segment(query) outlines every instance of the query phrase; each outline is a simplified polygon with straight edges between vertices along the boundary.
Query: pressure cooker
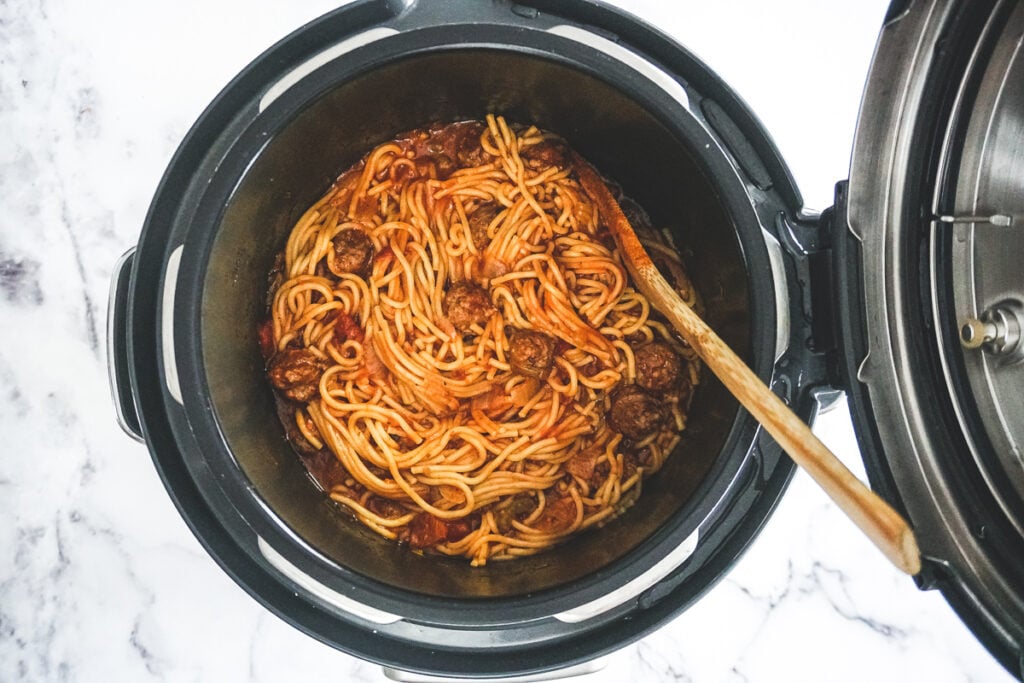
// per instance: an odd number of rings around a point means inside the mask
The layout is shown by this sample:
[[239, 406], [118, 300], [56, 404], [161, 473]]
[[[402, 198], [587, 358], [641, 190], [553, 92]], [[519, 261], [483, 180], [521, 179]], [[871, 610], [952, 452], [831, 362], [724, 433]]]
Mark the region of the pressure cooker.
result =
[[1018, 262], [1024, 251], [1024, 3], [1011, 1], [895, 0], [885, 17], [865, 89], [848, 178], [837, 183], [834, 206], [819, 214], [808, 212], [784, 161], [754, 114], [720, 78], [690, 52], [638, 18], [588, 0], [363, 0], [320, 17], [268, 49], [224, 88], [186, 135], [156, 191], [138, 243], [115, 267], [109, 314], [110, 367], [118, 418], [128, 434], [145, 441], [170, 497], [207, 552], [255, 599], [300, 630], [338, 649], [381, 664], [396, 678], [535, 676], [589, 668], [596, 659], [644, 636], [680, 613], [723, 577], [760, 531], [785, 491], [795, 466], [713, 378], [699, 386], [679, 451], [650, 482], [634, 507], [611, 524], [535, 556], [474, 568], [456, 559], [411, 553], [356, 524], [316, 488], [283, 437], [255, 337], [270, 268], [294, 221], [345, 169], [376, 144], [429, 122], [479, 119], [492, 111], [557, 133], [640, 203], [678, 245], [713, 327], [806, 422], [846, 392], [871, 486], [909, 519], [923, 552], [918, 587], [939, 590], [994, 657], [1020, 677], [1024, 634], [1024, 280]]

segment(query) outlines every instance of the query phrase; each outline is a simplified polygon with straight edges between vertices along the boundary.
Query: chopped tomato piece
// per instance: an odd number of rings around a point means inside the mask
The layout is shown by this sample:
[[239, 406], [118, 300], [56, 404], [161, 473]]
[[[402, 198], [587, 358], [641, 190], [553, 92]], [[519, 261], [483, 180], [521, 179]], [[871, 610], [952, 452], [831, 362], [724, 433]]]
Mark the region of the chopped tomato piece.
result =
[[269, 318], [257, 326], [257, 333], [258, 343], [262, 356], [266, 362], [274, 355], [276, 349], [273, 336], [273, 320]]
[[364, 332], [356, 317], [348, 313], [340, 313], [334, 323], [335, 337], [342, 342], [351, 340], [362, 343], [364, 339]]

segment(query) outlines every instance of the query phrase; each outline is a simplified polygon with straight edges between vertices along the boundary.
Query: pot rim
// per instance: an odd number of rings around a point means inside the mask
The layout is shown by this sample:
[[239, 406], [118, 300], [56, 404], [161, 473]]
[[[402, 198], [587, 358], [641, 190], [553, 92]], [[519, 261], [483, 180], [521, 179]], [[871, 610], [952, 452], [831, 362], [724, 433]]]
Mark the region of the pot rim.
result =
[[[338, 565], [295, 537], [259, 498], [229, 450], [212, 402], [202, 352], [202, 296], [209, 256], [222, 214], [246, 171], [271, 138], [281, 133], [296, 115], [328, 91], [353, 78], [389, 64], [439, 52], [485, 49], [540, 56], [602, 79], [640, 103], [674, 133], [684, 138], [707, 166], [704, 171], [712, 177], [728, 177], [732, 167], [699, 122], [659, 91], [625, 79], [613, 85], [614, 72], [603, 59], [557, 37], [535, 36], [553, 41], [545, 50], [544, 40], [533, 41], [502, 27], [459, 28], [460, 45], [452, 47], [453, 29], [442, 27], [388, 37], [327, 64], [305, 77], [253, 119], [221, 161], [215, 175], [209, 178], [191, 232], [185, 243], [176, 295], [175, 332], [182, 395], [197, 398], [184, 404], [189, 421], [204, 446], [205, 459], [217, 472], [222, 492], [265, 542], [303, 572], [357, 600], [400, 616], [412, 602], [442, 623], [480, 624], [494, 622], [496, 608], [502, 612], [501, 621], [528, 621], [577, 607], [608, 594], [610, 585], [624, 584], [642, 575], [660, 559], [691, 536], [713, 513], [742, 468], [756, 427], [745, 413], [734, 422], [715, 466], [693, 496], [666, 524], [629, 554], [568, 587], [559, 586], [525, 596], [493, 598], [455, 598], [423, 595], [391, 586]], [[760, 224], [739, 184], [722, 188], [722, 202], [731, 214], [737, 231]], [[774, 325], [758, 324], [757, 316], [774, 311], [773, 302], [763, 300], [772, 290], [751, 288], [752, 333], [774, 343]], [[771, 367], [755, 353], [763, 379], [768, 379]], [[753, 254], [746, 253], [749, 269], [758, 268]], [[729, 455], [744, 450], [742, 458]]]
[[[169, 492], [183, 516], [209, 552], [247, 591], [289, 622], [332, 645], [378, 661], [394, 663], [400, 655], [378, 645], [351, 646], [366, 637], [337, 638], [338, 624], [327, 630], [297, 604], [322, 609], [322, 601], [296, 594], [254, 554], [255, 531], [274, 546], [296, 549], [297, 566], [316, 578], [324, 576], [324, 567], [245, 488], [225, 483], [220, 474], [208, 471], [198, 478], [175, 467], [184, 443], [203, 451], [215, 443], [222, 457], [231, 458], [212, 416], [198, 336], [200, 307], [186, 304], [201, 294], [206, 261], [216, 229], [197, 235], [193, 225], [216, 226], [227, 200], [258, 147], [253, 141], [269, 128], [278, 127], [324, 88], [323, 76], [347, 69], [366, 69], [415, 54], [444, 50], [487, 49], [535, 51], [538, 57], [564, 59], [570, 54], [591, 74], [631, 96], [639, 81], [611, 82], [623, 76], [623, 69], [563, 38], [547, 34], [529, 35], [508, 26], [440, 26], [390, 37], [375, 44], [373, 50], [357, 50], [311, 73], [258, 116], [250, 106], [230, 111], [231, 94], [252, 66], [219, 96], [185, 139], [154, 199], [132, 273], [133, 287], [129, 325], [137, 348], [130, 352], [133, 384], [151, 451]], [[636, 550], [586, 581], [522, 598], [452, 600], [414, 594], [361, 577], [361, 585], [353, 593], [385, 608], [412, 606], [438, 624], [485, 628], [544, 617], [563, 606], [579, 605], [606, 591], [601, 579], [614, 574], [623, 582], [642, 574], [645, 561], [661, 556], [713, 515], [736, 517], [732, 506], [712, 507], [697, 521], [687, 506], [672, 519], [688, 523], [660, 529]], [[751, 534], [718, 541], [727, 551], [702, 568], [706, 588], [721, 576], [756, 534], [778, 501], [794, 465], [785, 458], [764, 471], [763, 452], [755, 443], [756, 424], [743, 412], [733, 424], [724, 450], [735, 451], [739, 441], [748, 447], [719, 490], [714, 503], [722, 503], [741, 470], [764, 477], [754, 504], [759, 513], [736, 522]], [[163, 388], [166, 369], [159, 351], [162, 329], [159, 313], [143, 309], [159, 299], [142, 296], [144, 279], [156, 293], [152, 276], [144, 278], [140, 264], [167, 254], [179, 245], [174, 239], [162, 240], [161, 227], [170, 235], [186, 233], [174, 304], [174, 344], [179, 358], [199, 361], [177, 366], [184, 396], [199, 398], [185, 402], [184, 411], [163, 391], [158, 402], [139, 391], [143, 376], [156, 377]], [[659, 107], [668, 105], [664, 93], [648, 92], [640, 98], [652, 104], [645, 107], [668, 129], [678, 133], [681, 120], [690, 126], [687, 132], [707, 142], [708, 172], [727, 195], [727, 208], [746, 217], [735, 221], [736, 230], [764, 230], [731, 159], [691, 111], [676, 119], [665, 120]], [[566, 665], [565, 656], [587, 659], [637, 639], [686, 606], [703, 591], [677, 593], [679, 600], [664, 599], [680, 587], [675, 583], [624, 626], [620, 620], [612, 638], [596, 638], [582, 647], [588, 651], [551, 649], [550, 656], [559, 661], [540, 659], [529, 668], [539, 670]], [[766, 381], [771, 376], [774, 357], [774, 291], [750, 286], [751, 313], [772, 320], [772, 325], [751, 324], [752, 330], [766, 332], [752, 340], [757, 372]], [[217, 150], [216, 173], [200, 180], [202, 201], [186, 217], [171, 197], [194, 198], [192, 193], [172, 193], [172, 186], [191, 176], [196, 191], [196, 154]], [[207, 497], [212, 493], [227, 499], [240, 495], [249, 513], [227, 520]], [[754, 249], [743, 252], [749, 273], [772, 274], [767, 254]], [[403, 656], [399, 666], [423, 671], [427, 660]], [[237, 145], [244, 136], [252, 144], [244, 150]], [[231, 139], [222, 148], [213, 143], [226, 136]], [[158, 412], [167, 415], [169, 430], [165, 429]], [[445, 44], [458, 37], [459, 46]], [[142, 349], [157, 351], [148, 358]], [[356, 621], [356, 633], [365, 629]], [[218, 125], [233, 118], [229, 127]]]

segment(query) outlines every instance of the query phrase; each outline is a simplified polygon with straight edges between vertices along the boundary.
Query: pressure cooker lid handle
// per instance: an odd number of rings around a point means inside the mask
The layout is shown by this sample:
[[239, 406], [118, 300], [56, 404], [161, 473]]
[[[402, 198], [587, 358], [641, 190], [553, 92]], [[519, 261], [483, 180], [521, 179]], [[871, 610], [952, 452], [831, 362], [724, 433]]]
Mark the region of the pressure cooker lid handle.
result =
[[132, 247], [122, 255], [114, 266], [109, 297], [107, 324], [107, 348], [109, 380], [118, 424], [131, 438], [141, 442], [145, 441], [133, 396], [129, 371], [127, 309], [131, 270], [133, 265], [136, 248]]

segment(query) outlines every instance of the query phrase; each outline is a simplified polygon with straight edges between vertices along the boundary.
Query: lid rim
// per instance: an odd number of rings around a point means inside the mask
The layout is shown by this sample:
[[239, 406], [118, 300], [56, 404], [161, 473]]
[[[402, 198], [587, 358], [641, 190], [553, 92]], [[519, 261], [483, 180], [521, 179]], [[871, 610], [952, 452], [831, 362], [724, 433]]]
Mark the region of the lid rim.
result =
[[958, 426], [948, 385], [941, 370], [936, 331], [944, 323], [932, 308], [936, 253], [931, 238], [932, 205], [947, 127], [956, 113], [954, 104], [967, 64], [990, 16], [1007, 4], [998, 2], [959, 3], [954, 0], [932, 0], [913, 4], [883, 28], [866, 85], [853, 152], [847, 200], [834, 231], [834, 258], [841, 325], [841, 359], [857, 437], [871, 482], [913, 525], [926, 560], [926, 570], [917, 580], [922, 588], [939, 587], [962, 619], [1007, 669], [1014, 674], [1024, 637], [1024, 582], [995, 545], [1016, 543], [1012, 534], [999, 535], [998, 517], [989, 514], [987, 494], [961, 460], [974, 464]]

